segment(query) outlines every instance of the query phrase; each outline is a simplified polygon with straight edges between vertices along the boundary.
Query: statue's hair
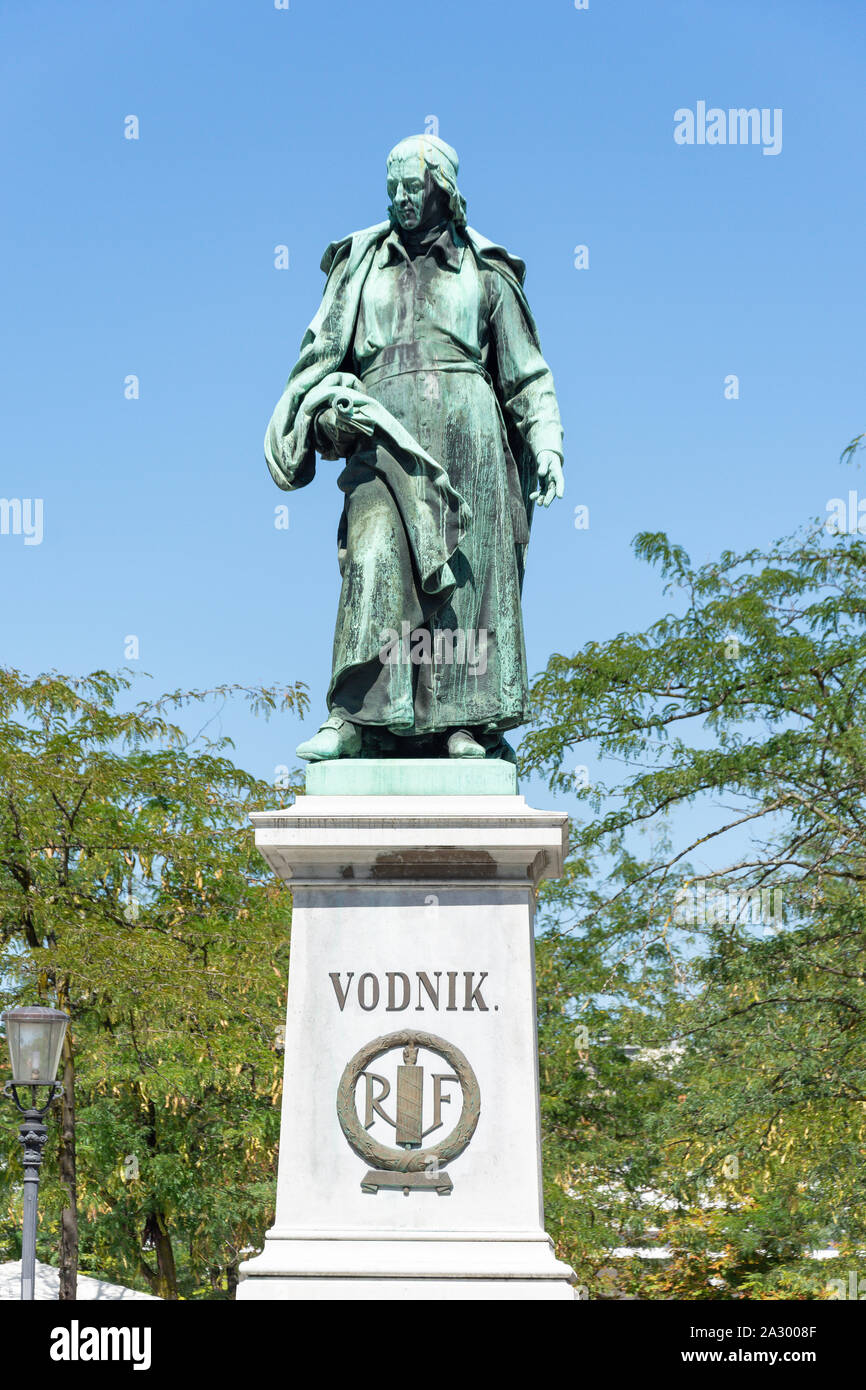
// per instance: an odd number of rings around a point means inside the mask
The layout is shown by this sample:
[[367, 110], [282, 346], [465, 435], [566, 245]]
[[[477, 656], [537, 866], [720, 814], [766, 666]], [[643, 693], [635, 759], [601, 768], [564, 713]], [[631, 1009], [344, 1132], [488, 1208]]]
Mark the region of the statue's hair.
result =
[[466, 203], [455, 182], [450, 179], [444, 169], [435, 163], [429, 166], [432, 179], [448, 195], [449, 215], [457, 230], [462, 232], [466, 225]]
[[[456, 151], [435, 137], [427, 135], [406, 138], [393, 148], [388, 157], [389, 164], [403, 147], [416, 141], [423, 146], [424, 167], [429, 173], [433, 181], [447, 195], [450, 220], [461, 233], [466, 228], [466, 203], [457, 186], [456, 177], [458, 162]], [[387, 210], [392, 225], [396, 225], [396, 215], [392, 203]]]

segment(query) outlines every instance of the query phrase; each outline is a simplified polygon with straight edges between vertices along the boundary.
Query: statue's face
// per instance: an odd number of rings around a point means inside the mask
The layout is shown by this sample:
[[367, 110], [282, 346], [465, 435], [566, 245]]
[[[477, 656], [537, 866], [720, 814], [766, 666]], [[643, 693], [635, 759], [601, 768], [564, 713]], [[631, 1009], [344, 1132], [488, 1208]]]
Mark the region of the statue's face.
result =
[[402, 227], [409, 229], [417, 227], [422, 217], [430, 180], [425, 165], [418, 159], [409, 158], [397, 160], [389, 165], [387, 187], [397, 220]]
[[402, 228], [412, 230], [428, 219], [428, 215], [444, 200], [444, 196], [432, 179], [428, 170], [419, 157], [395, 159], [388, 167], [387, 189], [397, 220]]

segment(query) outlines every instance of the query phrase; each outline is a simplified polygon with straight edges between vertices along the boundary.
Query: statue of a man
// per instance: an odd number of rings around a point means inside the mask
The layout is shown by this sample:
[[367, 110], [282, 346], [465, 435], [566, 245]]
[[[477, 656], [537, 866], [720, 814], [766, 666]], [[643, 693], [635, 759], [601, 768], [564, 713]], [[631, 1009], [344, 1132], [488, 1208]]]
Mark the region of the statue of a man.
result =
[[269, 425], [264, 449], [271, 474], [282, 489], [305, 487], [315, 475], [315, 454], [347, 464], [337, 480], [345, 499], [337, 540], [342, 586], [336, 626], [326, 722], [296, 753], [306, 760], [367, 756], [515, 757], [503, 735], [528, 717], [528, 687], [520, 593], [533, 506], [563, 496], [562, 431], [554, 387], [522, 287], [525, 264], [467, 226], [455, 150], [433, 135], [403, 139], [387, 157], [389, 220], [330, 244], [321, 263], [327, 279], [322, 305], [302, 341], [300, 356]]

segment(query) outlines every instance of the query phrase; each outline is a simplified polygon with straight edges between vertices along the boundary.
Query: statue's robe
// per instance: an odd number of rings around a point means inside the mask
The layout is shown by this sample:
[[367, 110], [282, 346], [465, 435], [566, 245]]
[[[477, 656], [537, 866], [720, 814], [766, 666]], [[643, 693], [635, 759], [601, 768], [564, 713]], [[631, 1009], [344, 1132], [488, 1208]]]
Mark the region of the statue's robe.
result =
[[[535, 325], [522, 289], [524, 264], [467, 227], [461, 235], [451, 224], [425, 253], [410, 259], [396, 230], [386, 222], [330, 244], [321, 264], [328, 277], [321, 307], [302, 340], [300, 356], [270, 423], [265, 444], [268, 466], [278, 485], [287, 490], [307, 485], [314, 476], [317, 435], [307, 402], [335, 372], [375, 399], [445, 471], [450, 505], [430, 491], [430, 480], [380, 432], [358, 438], [338, 482], [346, 497], [338, 537], [343, 582], [335, 635], [328, 710], [372, 731], [421, 738], [465, 726], [491, 746], [500, 732], [526, 722], [528, 689], [520, 594], [540, 451], [562, 452], [562, 431], [551, 374], [541, 354]], [[431, 584], [421, 562], [419, 539], [442, 561]]]

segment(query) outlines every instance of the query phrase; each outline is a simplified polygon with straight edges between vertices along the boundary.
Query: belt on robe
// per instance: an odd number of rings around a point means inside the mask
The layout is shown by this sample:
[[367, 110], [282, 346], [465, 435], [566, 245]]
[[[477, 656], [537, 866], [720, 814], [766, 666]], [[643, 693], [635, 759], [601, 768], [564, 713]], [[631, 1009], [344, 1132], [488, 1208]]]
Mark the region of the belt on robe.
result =
[[418, 340], [392, 345], [383, 349], [365, 366], [359, 376], [365, 387], [402, 375], [443, 371], [471, 371], [483, 377], [487, 384], [492, 386], [492, 379], [479, 360], [467, 356], [454, 349]]
[[453, 348], [419, 340], [393, 345], [381, 350], [358, 376], [366, 389], [379, 383], [404, 375], [433, 372], [470, 371], [482, 376], [491, 390], [499, 423], [501, 440], [506, 466], [510, 507], [515, 544], [526, 545], [529, 539], [528, 521], [519, 471], [509, 442], [508, 433], [501, 403], [493, 387], [492, 379], [479, 360], [471, 358]]

